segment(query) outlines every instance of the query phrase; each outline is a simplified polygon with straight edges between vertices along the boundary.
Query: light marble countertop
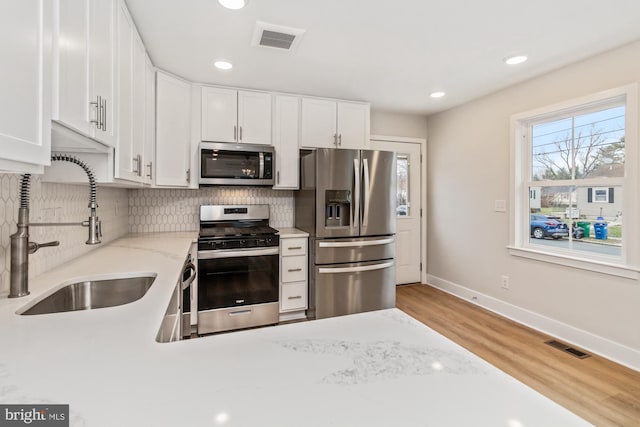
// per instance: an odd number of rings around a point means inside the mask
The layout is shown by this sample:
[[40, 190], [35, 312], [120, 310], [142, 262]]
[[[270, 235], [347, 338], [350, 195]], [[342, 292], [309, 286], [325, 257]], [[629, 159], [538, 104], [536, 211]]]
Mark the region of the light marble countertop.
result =
[[308, 237], [309, 233], [303, 231], [295, 228], [281, 228], [279, 229], [278, 230], [278, 234], [283, 238]]
[[[195, 233], [161, 233], [128, 236], [31, 280], [32, 295], [19, 299], [0, 298], [0, 404], [70, 404], [71, 426], [190, 426], [356, 427], [497, 426], [514, 427], [590, 425], [578, 417], [396, 309], [235, 332], [170, 343], [157, 343], [154, 339]], [[139, 273], [156, 272], [156, 282], [142, 299], [123, 306], [77, 312], [27, 316], [16, 315], [14, 311], [56, 284], [74, 277], [120, 273]]]

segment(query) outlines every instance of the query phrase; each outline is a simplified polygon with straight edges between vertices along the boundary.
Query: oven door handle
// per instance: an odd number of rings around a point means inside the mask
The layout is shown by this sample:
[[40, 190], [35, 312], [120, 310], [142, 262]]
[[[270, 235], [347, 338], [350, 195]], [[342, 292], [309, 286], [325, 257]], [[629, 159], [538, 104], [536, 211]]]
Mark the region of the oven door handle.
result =
[[278, 247], [271, 247], [273, 248], [255, 249], [251, 248], [247, 249], [231, 250], [216, 250], [198, 251], [198, 259], [209, 259], [232, 258], [254, 256], [272, 255], [276, 255], [280, 252]]
[[195, 265], [191, 262], [188, 262], [183, 269], [183, 277], [185, 272], [190, 270], [190, 274], [191, 273], [187, 279], [182, 281], [182, 290], [185, 290], [191, 286], [196, 277], [196, 269]]

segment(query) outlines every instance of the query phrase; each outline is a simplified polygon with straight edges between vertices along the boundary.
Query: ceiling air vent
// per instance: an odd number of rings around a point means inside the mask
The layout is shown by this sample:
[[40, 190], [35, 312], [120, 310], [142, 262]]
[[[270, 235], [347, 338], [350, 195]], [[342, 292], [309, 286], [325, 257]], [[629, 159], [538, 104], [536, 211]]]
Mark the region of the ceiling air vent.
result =
[[305, 31], [305, 30], [281, 26], [258, 21], [256, 25], [252, 42], [252, 46], [259, 46], [291, 51], [294, 50]]

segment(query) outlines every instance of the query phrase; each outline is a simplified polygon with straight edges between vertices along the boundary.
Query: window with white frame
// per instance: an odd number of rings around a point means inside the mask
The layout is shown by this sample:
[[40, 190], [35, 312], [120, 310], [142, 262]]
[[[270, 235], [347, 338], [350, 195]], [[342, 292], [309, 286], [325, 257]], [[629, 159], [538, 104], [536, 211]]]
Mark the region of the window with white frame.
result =
[[514, 215], [511, 222], [513, 227], [511, 253], [559, 263], [567, 263], [591, 269], [596, 264], [617, 265], [628, 269], [637, 260], [638, 244], [630, 237], [638, 230], [632, 219], [638, 216], [636, 203], [624, 199], [625, 194], [636, 194], [638, 161], [636, 137], [637, 121], [637, 87], [633, 85], [512, 117], [512, 143]]

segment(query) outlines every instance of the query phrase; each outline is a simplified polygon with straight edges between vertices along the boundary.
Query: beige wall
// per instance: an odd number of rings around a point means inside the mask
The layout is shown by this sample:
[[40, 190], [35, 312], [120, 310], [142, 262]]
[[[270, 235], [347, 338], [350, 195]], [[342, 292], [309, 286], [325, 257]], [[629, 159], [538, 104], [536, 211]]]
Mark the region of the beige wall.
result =
[[[593, 337], [594, 341], [581, 343], [593, 347], [595, 341], [600, 343], [599, 352], [631, 350], [625, 354], [640, 355], [640, 285], [637, 281], [510, 256], [506, 248], [509, 243], [509, 213], [494, 212], [494, 199], [509, 200], [510, 162], [510, 115], [640, 81], [640, 41], [514, 86], [457, 108], [429, 117], [427, 123], [429, 132], [428, 149], [428, 273], [433, 281], [466, 287], [472, 291], [530, 311], [554, 325], [564, 325], [575, 331], [578, 340]], [[500, 289], [500, 275], [510, 276], [510, 290]]]
[[406, 114], [371, 110], [371, 134], [374, 135], [421, 138], [427, 139], [427, 122], [426, 117], [422, 115]]

